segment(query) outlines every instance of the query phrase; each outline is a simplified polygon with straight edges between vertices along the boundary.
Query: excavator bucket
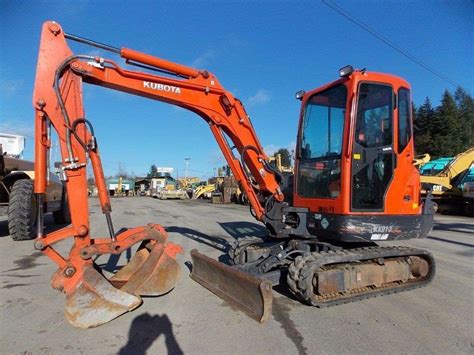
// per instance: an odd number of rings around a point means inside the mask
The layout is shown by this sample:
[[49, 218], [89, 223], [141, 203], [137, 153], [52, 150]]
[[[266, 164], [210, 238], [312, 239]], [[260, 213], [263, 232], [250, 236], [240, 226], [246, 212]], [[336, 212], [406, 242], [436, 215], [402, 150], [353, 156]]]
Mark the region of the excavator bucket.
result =
[[[119, 316], [136, 308], [143, 302], [140, 296], [156, 296], [164, 294], [173, 289], [180, 275], [180, 268], [175, 258], [183, 250], [180, 246], [166, 241], [166, 234], [160, 235], [165, 240], [149, 239], [143, 240], [140, 246], [128, 264], [118, 271], [115, 275], [108, 279], [102, 274], [94, 263], [85, 264], [81, 273], [76, 274], [77, 284], [66, 289], [66, 317], [72, 325], [82, 328], [88, 328], [95, 327], [108, 322]], [[68, 278], [65, 271], [60, 269], [53, 278], [53, 287], [60, 288], [63, 280]], [[144, 231], [147, 235], [156, 237], [152, 229], [148, 228]], [[139, 235], [131, 233], [131, 236]], [[107, 248], [113, 248], [113, 244]]]
[[167, 293], [173, 289], [180, 275], [180, 268], [175, 259], [177, 253], [181, 252], [182, 248], [177, 245], [169, 243], [165, 245], [156, 242], [144, 241], [139, 248], [128, 264], [118, 271], [110, 280], [113, 285], [123, 291], [134, 295], [147, 296], [158, 296]]
[[85, 268], [82, 279], [72, 291], [67, 292], [65, 312], [66, 317], [72, 325], [82, 328], [88, 328], [95, 327], [108, 322], [127, 312], [137, 308], [142, 302], [141, 298], [117, 289], [110, 284], [93, 266]]
[[252, 318], [262, 323], [268, 320], [271, 316], [272, 304], [272, 285], [270, 281], [260, 279], [249, 274], [236, 269], [212, 259], [204, 255], [193, 249], [191, 255], [193, 264], [191, 278], [218, 296], [245, 313]]

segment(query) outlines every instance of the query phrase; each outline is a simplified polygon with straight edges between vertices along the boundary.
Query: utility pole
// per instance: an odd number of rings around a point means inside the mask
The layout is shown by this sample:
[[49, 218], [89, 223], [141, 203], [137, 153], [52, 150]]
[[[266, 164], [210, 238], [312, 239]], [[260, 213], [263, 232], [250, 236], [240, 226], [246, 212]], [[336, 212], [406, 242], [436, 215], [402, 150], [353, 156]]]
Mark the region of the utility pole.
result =
[[184, 159], [185, 161], [185, 178], [187, 178], [188, 177], [189, 169], [190, 158], [186, 158]]

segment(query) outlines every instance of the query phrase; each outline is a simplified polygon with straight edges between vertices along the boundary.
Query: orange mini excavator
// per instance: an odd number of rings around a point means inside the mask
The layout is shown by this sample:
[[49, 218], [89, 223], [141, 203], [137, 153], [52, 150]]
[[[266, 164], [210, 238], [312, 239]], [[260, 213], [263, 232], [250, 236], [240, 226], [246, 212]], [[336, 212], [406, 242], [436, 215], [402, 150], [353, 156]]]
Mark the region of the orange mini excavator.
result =
[[[302, 101], [297, 139], [294, 176], [283, 176], [269, 163], [242, 103], [222, 86], [214, 75], [204, 70], [198, 70], [126, 48], [117, 48], [67, 33], [56, 22], [45, 22], [42, 31], [33, 102], [35, 110], [35, 192], [39, 201], [46, 190], [52, 129], [56, 130], [61, 147], [62, 161], [58, 167], [67, 188], [72, 225], [48, 234], [43, 233], [42, 208], [38, 207], [36, 247], [60, 266], [52, 280], [53, 287], [66, 292], [66, 316], [73, 325], [87, 327], [99, 325], [139, 306], [141, 295], [160, 295], [174, 288], [180, 270], [175, 258], [182, 248], [167, 241], [167, 234], [160, 225], [152, 224], [115, 233], [110, 215], [111, 210], [92, 122], [84, 116], [82, 97], [83, 82], [176, 105], [194, 112], [207, 122], [233, 173], [247, 197], [252, 215], [268, 228], [268, 236], [264, 238], [247, 237], [236, 240], [227, 250], [232, 266], [220, 263], [192, 250], [192, 278], [259, 321], [269, 319], [273, 285], [284, 283], [304, 302], [315, 306], [327, 306], [414, 288], [427, 284], [434, 276], [435, 263], [430, 253], [409, 247], [377, 246], [377, 242], [426, 237], [433, 225], [433, 207], [429, 198], [421, 202], [419, 174], [414, 166], [410, 85], [403, 79], [390, 75], [343, 67], [338, 80], [308, 92], [299, 91], [295, 96]], [[91, 161], [102, 211], [105, 215], [110, 236], [106, 238], [92, 238], [90, 234], [86, 166]], [[107, 280], [92, 259], [100, 254], [119, 254], [136, 243], [142, 243], [128, 265]], [[118, 54], [129, 64], [141, 68], [137, 70], [124, 69], [112, 60], [86, 55], [73, 54], [66, 43], [68, 39]], [[73, 243], [69, 256], [63, 257], [54, 248], [54, 243], [72, 237]]]

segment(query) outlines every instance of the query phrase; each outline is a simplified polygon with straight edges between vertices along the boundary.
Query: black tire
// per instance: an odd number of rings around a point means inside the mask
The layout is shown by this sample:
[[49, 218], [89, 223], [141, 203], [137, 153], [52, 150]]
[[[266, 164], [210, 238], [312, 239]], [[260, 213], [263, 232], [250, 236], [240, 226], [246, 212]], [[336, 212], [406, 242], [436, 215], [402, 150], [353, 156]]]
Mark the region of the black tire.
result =
[[35, 226], [37, 214], [37, 204], [35, 196], [33, 192], [33, 181], [28, 179], [21, 179], [14, 182], [12, 187], [10, 197], [8, 211], [8, 226], [10, 235], [14, 241], [25, 240], [30, 240], [35, 238]]
[[68, 202], [67, 193], [65, 189], [63, 189], [63, 194], [62, 205], [61, 209], [52, 213], [53, 215], [53, 219], [56, 224], [70, 224], [71, 222], [71, 218], [69, 206]]

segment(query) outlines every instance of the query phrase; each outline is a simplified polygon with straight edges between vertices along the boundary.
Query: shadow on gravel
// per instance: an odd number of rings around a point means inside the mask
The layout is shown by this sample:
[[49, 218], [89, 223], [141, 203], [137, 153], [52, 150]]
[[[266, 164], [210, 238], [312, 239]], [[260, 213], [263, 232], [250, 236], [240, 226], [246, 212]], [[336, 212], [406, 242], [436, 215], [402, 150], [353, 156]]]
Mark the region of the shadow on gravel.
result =
[[[165, 338], [165, 343], [167, 348], [168, 354], [175, 354], [180, 355], [184, 353], [177, 342], [173, 333], [172, 324], [166, 314], [162, 315], [151, 315], [148, 313], [144, 313], [133, 320], [129, 331], [128, 342], [119, 350], [118, 355], [124, 355], [133, 354], [135, 355], [146, 354], [147, 349], [149, 349], [155, 340], [158, 339], [162, 333]], [[155, 353], [163, 354], [163, 351], [159, 351]]]
[[[118, 263], [122, 254], [124, 253], [120, 254], [110, 254], [108, 261], [106, 263], [98, 264], [99, 267], [104, 270], [110, 272], [114, 273], [121, 269], [123, 265], [119, 266]], [[130, 262], [131, 256], [131, 248], [127, 248], [125, 252], [127, 263]], [[93, 261], [97, 260], [97, 259], [100, 255], [99, 256]]]
[[474, 232], [474, 223], [451, 223], [447, 224], [443, 223], [435, 223], [434, 227], [432, 228], [435, 230], [450, 231], [464, 233]]
[[243, 221], [237, 222], [226, 222], [218, 223], [223, 229], [235, 239], [237, 239], [249, 236], [264, 237], [268, 235], [268, 231], [263, 225], [251, 222]]
[[301, 304], [301, 301], [290, 291], [288, 286], [286, 283], [286, 276], [282, 276], [280, 280], [280, 284], [279, 285], [273, 286], [273, 291], [274, 291], [281, 295], [285, 297], [285, 298], [298, 303], [299, 304]]
[[9, 236], [8, 225], [8, 221], [6, 220], [2, 220], [4, 221], [0, 221], [0, 238], [4, 237]]
[[197, 242], [202, 243], [209, 246], [224, 252], [227, 250], [228, 243], [226, 239], [222, 237], [211, 236], [189, 228], [175, 226], [171, 226], [165, 228], [168, 233], [178, 233]]
[[469, 247], [474, 248], [474, 244], [471, 244], [457, 241], [453, 240], [446, 239], [432, 236], [428, 236], [427, 239], [430, 239], [443, 242], [459, 245]]

